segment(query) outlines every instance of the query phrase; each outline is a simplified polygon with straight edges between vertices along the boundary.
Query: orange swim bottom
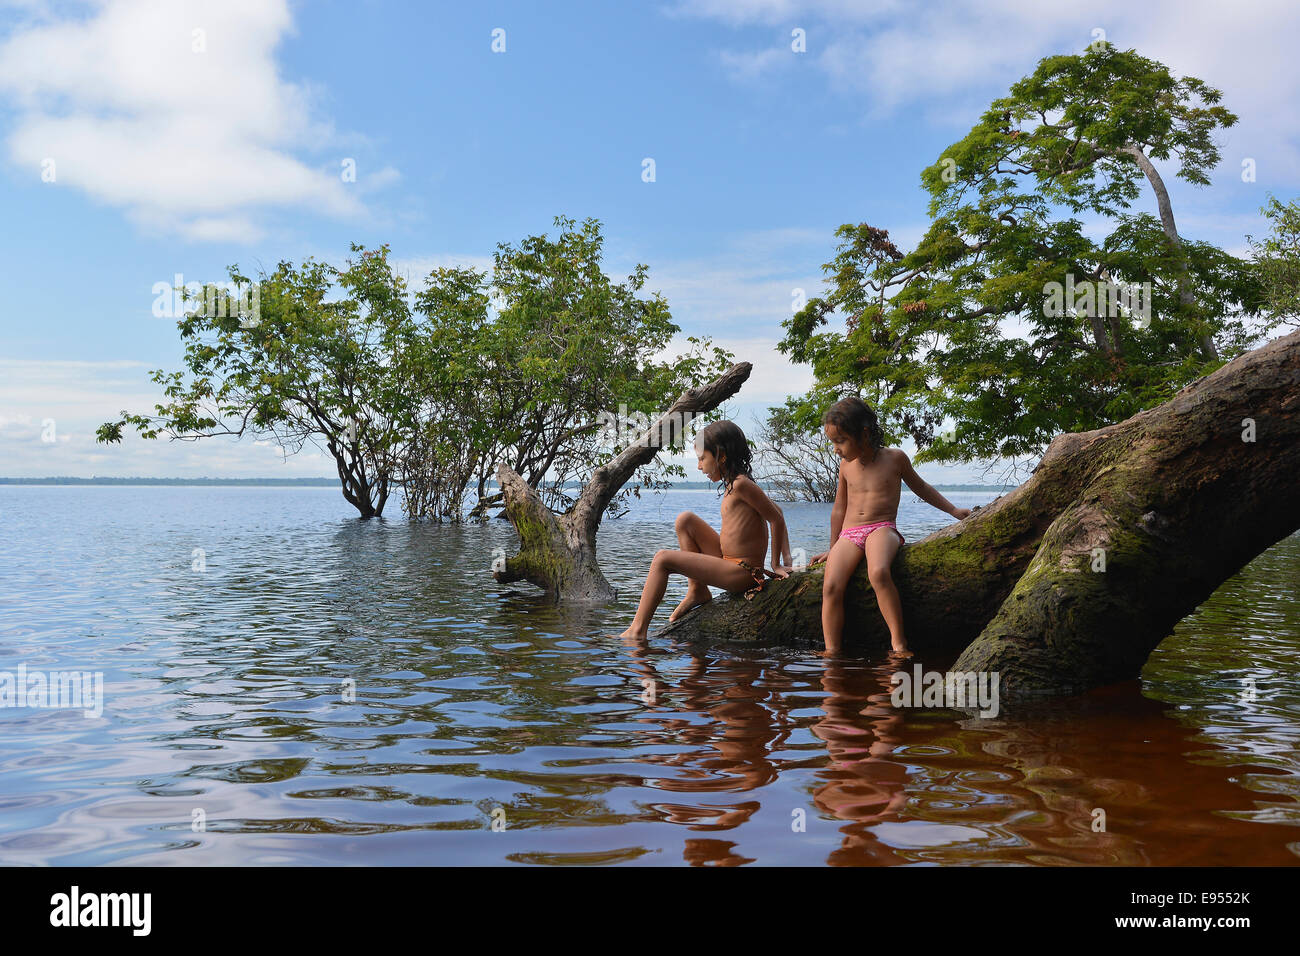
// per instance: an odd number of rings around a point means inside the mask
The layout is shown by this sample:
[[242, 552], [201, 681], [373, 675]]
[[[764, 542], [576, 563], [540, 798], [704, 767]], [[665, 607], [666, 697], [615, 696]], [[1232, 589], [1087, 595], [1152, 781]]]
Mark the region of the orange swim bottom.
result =
[[723, 559], [737, 564], [751, 574], [755, 581], [755, 586], [743, 592], [747, 600], [751, 599], [753, 595], [761, 591], [766, 581], [765, 576], [770, 573], [773, 577], [777, 576], [761, 568], [756, 568], [742, 558], [732, 557], [723, 555]]

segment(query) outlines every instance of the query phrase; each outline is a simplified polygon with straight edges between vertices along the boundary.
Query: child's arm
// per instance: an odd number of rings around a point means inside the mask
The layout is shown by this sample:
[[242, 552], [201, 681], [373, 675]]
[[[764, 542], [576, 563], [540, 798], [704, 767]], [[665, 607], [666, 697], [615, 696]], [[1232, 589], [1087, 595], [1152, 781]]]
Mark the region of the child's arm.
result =
[[839, 474], [836, 495], [832, 510], [830, 543], [829, 547], [833, 547], [841, 532], [848, 505], [848, 487], [844, 472], [844, 466], [842, 462], [839, 467]]
[[[844, 476], [844, 466], [841, 462], [836, 495], [832, 510], [831, 523], [830, 548], [833, 548], [841, 533], [848, 502], [848, 493], [847, 482]], [[829, 549], [809, 559], [810, 564], [825, 560], [829, 554]]]
[[761, 517], [771, 525], [771, 559], [773, 570], [777, 570], [791, 559], [788, 534], [782, 511], [763, 491], [754, 481], [736, 481], [735, 491], [739, 497], [757, 511]]
[[921, 478], [915, 471], [907, 455], [901, 450], [897, 452], [900, 459], [900, 471], [902, 479], [907, 485], [919, 498], [940, 510], [945, 512], [960, 520], [968, 517], [972, 512], [968, 509], [956, 507], [938, 491]]

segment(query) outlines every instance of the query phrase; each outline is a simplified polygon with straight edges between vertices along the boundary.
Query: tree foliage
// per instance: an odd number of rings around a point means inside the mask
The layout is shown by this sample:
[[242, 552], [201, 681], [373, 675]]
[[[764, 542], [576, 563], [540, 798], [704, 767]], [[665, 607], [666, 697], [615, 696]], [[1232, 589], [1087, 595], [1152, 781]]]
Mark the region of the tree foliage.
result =
[[[836, 258], [824, 266], [830, 289], [788, 320], [781, 350], [814, 368], [817, 387], [795, 410], [810, 432], [829, 400], [856, 393], [878, 410], [888, 439], [915, 441], [920, 461], [965, 461], [1039, 455], [1056, 434], [1108, 425], [1154, 405], [1252, 345], [1262, 330], [1248, 322], [1263, 305], [1258, 270], [1210, 244], [1179, 236], [1163, 181], [1151, 160], [1177, 162], [1177, 177], [1203, 187], [1220, 157], [1212, 134], [1235, 124], [1236, 116], [1217, 104], [1221, 94], [1196, 78], [1175, 79], [1162, 64], [1102, 43], [1082, 55], [1049, 57], [988, 108], [970, 131], [921, 174], [932, 222], [914, 250], [904, 252], [891, 241], [886, 230], [866, 224], [840, 226]], [[1132, 211], [1146, 186], [1159, 215]], [[1101, 218], [1102, 237], [1078, 218], [1081, 213]], [[822, 331], [832, 316], [844, 318], [842, 331]]]
[[[601, 267], [603, 241], [599, 221], [557, 217], [558, 237], [532, 236], [517, 245], [499, 244], [492, 272], [458, 267], [434, 269], [415, 302], [428, 323], [431, 352], [419, 360], [422, 394], [442, 397], [447, 415], [428, 414], [421, 438], [440, 461], [458, 462], [450, 471], [426, 468], [419, 474], [453, 486], [472, 475], [477, 482], [478, 516], [501, 500], [487, 485], [499, 463], [506, 463], [538, 491], [545, 505], [559, 513], [570, 509], [576, 491], [565, 483], [583, 483], [636, 435], [604, 428], [610, 416], [643, 414], [653, 419], [685, 389], [702, 384], [730, 366], [734, 357], [692, 336], [686, 354], [661, 359], [678, 328], [662, 296], [640, 297], [649, 270], [640, 263], [624, 282], [613, 283]], [[611, 504], [684, 475], [682, 468], [655, 460]], [[407, 488], [420, 491], [419, 476]]]
[[773, 489], [773, 497], [779, 500], [819, 502], [833, 501], [837, 492], [840, 460], [822, 431], [811, 433], [805, 430], [799, 417], [800, 399], [790, 398], [784, 406], [769, 409], [767, 419], [756, 423], [754, 435], [754, 477]]
[[1259, 271], [1265, 303], [1265, 311], [1270, 323], [1294, 325], [1300, 320], [1300, 204], [1294, 199], [1284, 204], [1270, 194], [1267, 204], [1260, 209], [1271, 225], [1271, 233], [1260, 241], [1248, 236], [1252, 251], [1252, 258]]
[[[287, 261], [260, 278], [247, 302], [216, 286], [207, 286], [177, 324], [185, 347], [182, 371], [151, 373], [166, 395], [151, 415], [127, 413], [98, 429], [99, 441], [118, 442], [129, 425], [147, 439], [252, 435], [294, 453], [311, 444], [334, 458], [345, 498], [365, 517], [381, 515], [392, 490], [401, 486], [406, 510], [411, 516], [458, 520], [470, 493], [475, 516], [486, 516], [501, 498], [491, 485], [498, 463], [507, 463], [539, 491], [547, 505], [564, 512], [574, 500], [565, 482], [582, 481], [637, 435], [604, 427], [621, 410], [655, 416], [683, 390], [703, 383], [731, 364], [732, 357], [703, 339], [689, 338], [685, 355], [668, 356], [670, 341], [678, 330], [661, 295], [639, 296], [649, 270], [639, 263], [626, 281], [615, 283], [603, 273], [601, 224], [558, 217], [559, 237], [530, 236], [517, 246], [499, 244], [492, 273], [466, 268], [435, 268], [415, 294], [390, 263], [388, 245], [372, 251], [356, 244], [343, 270], [308, 258], [300, 268]], [[621, 491], [615, 502], [685, 473], [679, 466], [654, 461]], [[250, 283], [233, 266], [231, 283]]]
[[[417, 333], [405, 304], [405, 282], [390, 269], [387, 246], [371, 251], [354, 244], [351, 251], [358, 254], [341, 270], [309, 258], [300, 267], [284, 261], [257, 282], [256, 296], [237, 296], [230, 290], [209, 284], [200, 295], [185, 295], [200, 301], [177, 322], [184, 348], [184, 371], [153, 371], [152, 380], [163, 388], [165, 399], [150, 415], [122, 412], [120, 421], [103, 424], [96, 435], [100, 442], [120, 442], [124, 426], [132, 426], [145, 438], [192, 440], [223, 435], [273, 441], [289, 455], [311, 445], [333, 457], [344, 497], [365, 517], [380, 515], [400, 471], [405, 436], [415, 423], [415, 402], [394, 360]], [[235, 266], [228, 271], [232, 282], [246, 288], [250, 280]]]

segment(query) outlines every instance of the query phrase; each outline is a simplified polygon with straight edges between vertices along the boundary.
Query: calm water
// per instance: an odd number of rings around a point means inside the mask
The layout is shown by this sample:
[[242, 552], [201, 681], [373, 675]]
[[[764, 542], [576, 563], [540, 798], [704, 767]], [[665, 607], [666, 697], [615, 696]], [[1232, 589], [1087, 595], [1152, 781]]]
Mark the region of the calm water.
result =
[[[1284, 540], [1237, 575], [1160, 646], [1140, 680], [984, 720], [947, 710], [894, 710], [883, 660], [829, 666], [806, 651], [695, 651], [658, 639], [640, 652], [612, 637], [628, 624], [653, 550], [676, 545], [671, 522], [687, 507], [717, 524], [716, 493], [683, 491], [646, 499], [600, 531], [601, 560], [620, 600], [598, 610], [551, 605], [529, 585], [498, 586], [488, 573], [496, 548], [514, 550], [508, 524], [459, 528], [410, 525], [402, 517], [359, 523], [335, 489], [0, 486], [0, 669], [103, 671], [104, 716], [90, 720], [74, 709], [0, 708], [0, 864], [963, 864], [1295, 864], [1300, 856], [1300, 536]], [[826, 546], [830, 505], [789, 505], [792, 545], [814, 552]], [[905, 493], [899, 524], [910, 542], [950, 520]], [[675, 578], [657, 625], [685, 590]], [[967, 507], [988, 495], [949, 494]], [[1105, 811], [1106, 832], [1092, 830], [1096, 810]]]

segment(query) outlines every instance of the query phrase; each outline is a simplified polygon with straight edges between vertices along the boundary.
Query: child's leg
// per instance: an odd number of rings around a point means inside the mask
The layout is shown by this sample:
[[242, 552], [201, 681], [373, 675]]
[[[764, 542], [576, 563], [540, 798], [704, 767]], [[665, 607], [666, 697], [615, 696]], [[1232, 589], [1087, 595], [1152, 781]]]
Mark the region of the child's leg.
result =
[[901, 544], [898, 534], [888, 527], [880, 528], [868, 535], [865, 544], [869, 580], [876, 595], [878, 606], [890, 632], [892, 649], [898, 653], [907, 653], [908, 649], [904, 633], [901, 600], [893, 580], [890, 568]]
[[863, 557], [863, 552], [847, 538], [839, 538], [828, 554], [823, 583], [822, 620], [825, 649], [828, 653], [839, 653], [842, 649], [844, 618], [844, 598], [849, 580]]
[[[701, 518], [692, 512], [687, 511], [680, 514], [676, 520], [675, 527], [680, 550], [684, 552], [694, 552], [718, 557], [722, 554], [719, 534]], [[670, 615], [670, 621], [674, 621], [694, 607], [711, 600], [711, 595], [707, 585], [695, 579], [688, 577], [688, 588], [685, 597]]]
[[655, 555], [648, 573], [636, 615], [632, 624], [621, 636], [643, 638], [647, 635], [649, 624], [665, 593], [669, 573], [680, 573], [709, 585], [721, 587], [731, 591], [741, 591], [753, 586], [754, 580], [750, 573], [739, 566], [722, 558], [698, 553], [669, 550], [660, 550]]

